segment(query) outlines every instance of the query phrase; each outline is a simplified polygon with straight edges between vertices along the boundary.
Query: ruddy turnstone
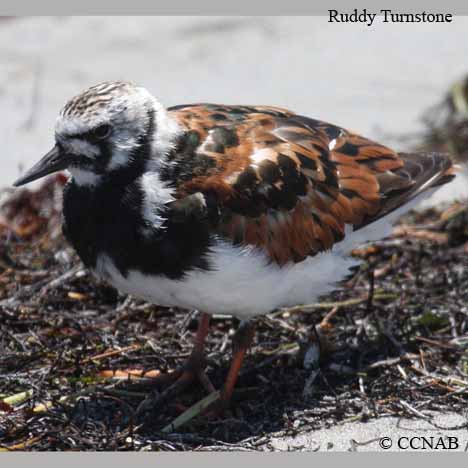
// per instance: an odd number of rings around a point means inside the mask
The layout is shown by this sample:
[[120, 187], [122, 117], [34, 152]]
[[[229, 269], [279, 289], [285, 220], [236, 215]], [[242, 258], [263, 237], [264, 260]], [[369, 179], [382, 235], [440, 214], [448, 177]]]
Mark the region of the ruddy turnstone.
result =
[[202, 314], [193, 352], [187, 366], [173, 374], [175, 382], [166, 395], [197, 377], [208, 390], [213, 389], [202, 367], [203, 344], [208, 331], [209, 314], [230, 314], [243, 320], [235, 339], [234, 356], [222, 394], [223, 402], [229, 402], [243, 358], [252, 338], [250, 319], [278, 308], [311, 302], [321, 295], [334, 289], [358, 261], [349, 255], [352, 248], [389, 235], [395, 218], [454, 176], [449, 157], [434, 153], [413, 154], [399, 153], [340, 127], [275, 107], [207, 104], [179, 105], [165, 109], [145, 88], [126, 82], [106, 82], [91, 88], [66, 103], [55, 124], [55, 147], [14, 184], [19, 186], [54, 172], [67, 169], [71, 176], [65, 188], [63, 202], [64, 232], [86, 266], [120, 290], [161, 305], [200, 310]]

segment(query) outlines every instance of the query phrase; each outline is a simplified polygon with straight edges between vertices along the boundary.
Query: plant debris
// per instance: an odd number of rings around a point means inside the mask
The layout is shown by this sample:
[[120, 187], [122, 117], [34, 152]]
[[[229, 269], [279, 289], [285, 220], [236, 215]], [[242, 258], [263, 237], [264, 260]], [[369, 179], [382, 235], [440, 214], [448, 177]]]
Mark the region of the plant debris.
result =
[[[98, 283], [82, 265], [60, 233], [60, 194], [64, 180], [61, 176], [49, 179], [36, 191], [26, 189], [3, 193], [0, 226], [0, 450], [271, 450], [271, 437], [289, 436], [350, 421], [377, 418], [387, 415], [426, 417], [424, 411], [466, 411], [468, 396], [468, 238], [466, 206], [458, 204], [441, 213], [433, 209], [406, 217], [393, 237], [355, 251], [364, 265], [342, 288], [317, 303], [278, 311], [258, 319], [254, 343], [248, 355], [235, 392], [233, 406], [221, 417], [202, 413], [202, 408], [219, 397], [216, 392], [208, 396], [198, 384], [170, 403], [153, 409], [142, 419], [135, 411], [150, 393], [162, 391], [152, 384], [152, 378], [177, 368], [190, 353], [198, 312], [164, 308], [121, 295], [107, 284]], [[221, 387], [228, 368], [231, 352], [230, 337], [238, 322], [230, 317], [214, 316], [207, 342], [207, 372], [217, 389]]]

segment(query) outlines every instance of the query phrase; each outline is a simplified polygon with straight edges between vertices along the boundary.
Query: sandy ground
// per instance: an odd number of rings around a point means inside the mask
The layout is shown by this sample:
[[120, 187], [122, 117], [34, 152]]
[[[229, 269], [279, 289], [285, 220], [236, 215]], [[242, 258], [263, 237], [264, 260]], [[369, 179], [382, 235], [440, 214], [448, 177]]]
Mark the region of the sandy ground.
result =
[[[439, 100], [450, 84], [468, 70], [465, 45], [468, 38], [468, 17], [456, 17], [452, 24], [382, 25], [371, 29], [361, 25], [329, 25], [325, 17], [307, 18], [74, 18], [58, 17], [11, 20], [0, 22], [0, 107], [2, 115], [0, 130], [3, 163], [0, 175], [0, 186], [8, 185], [18, 174], [21, 167], [28, 166], [49, 149], [53, 141], [53, 125], [57, 113], [67, 99], [84, 88], [102, 80], [123, 79], [136, 81], [146, 86], [167, 105], [201, 101], [232, 103], [280, 105], [307, 115], [336, 123], [402, 149], [406, 146], [399, 139], [400, 134], [414, 134], [421, 130], [420, 115], [429, 106]], [[351, 441], [363, 442], [384, 436], [392, 437], [394, 444], [398, 437], [409, 434], [440, 435], [440, 430], [428, 429], [424, 421], [398, 421], [392, 417], [366, 423], [352, 423], [312, 433], [306, 438], [271, 440], [276, 449], [380, 450], [378, 441], [356, 446]], [[437, 199], [468, 196], [468, 179], [465, 175], [444, 191]], [[440, 415], [442, 426], [454, 426], [465, 422], [463, 415]], [[446, 435], [459, 437], [460, 449], [464, 449], [468, 440], [466, 429], [457, 432], [441, 431]]]
[[437, 427], [422, 419], [412, 420], [393, 417], [383, 418], [365, 423], [361, 422], [346, 423], [332, 428], [313, 432], [293, 438], [272, 438], [269, 445], [279, 451], [297, 450], [318, 451], [356, 451], [360, 452], [371, 451], [395, 451], [408, 452], [447, 451], [468, 451], [468, 432], [466, 426], [466, 418], [458, 414], [442, 414], [432, 413], [433, 421]]

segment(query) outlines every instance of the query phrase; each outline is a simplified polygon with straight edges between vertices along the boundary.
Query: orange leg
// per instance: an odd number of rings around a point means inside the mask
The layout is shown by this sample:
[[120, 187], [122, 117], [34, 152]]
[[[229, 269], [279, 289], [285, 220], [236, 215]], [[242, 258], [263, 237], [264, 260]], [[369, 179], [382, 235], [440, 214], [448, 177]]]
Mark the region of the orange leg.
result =
[[252, 342], [255, 328], [253, 324], [246, 321], [241, 323], [233, 338], [233, 356], [230, 367], [221, 395], [221, 404], [223, 408], [229, 406], [232, 396], [233, 391], [239, 375], [245, 355]]
[[[215, 389], [204, 371], [204, 344], [209, 328], [210, 316], [204, 313], [201, 316], [192, 352], [186, 363], [180, 368], [171, 373], [156, 377], [153, 381], [155, 385], [166, 384], [170, 384], [170, 386], [160, 394], [151, 394], [138, 406], [137, 413], [141, 414], [151, 410], [156, 406], [173, 398], [179, 394], [192, 383], [197, 380], [201, 383], [208, 393], [213, 393]], [[232, 396], [246, 352], [252, 341], [254, 334], [254, 327], [252, 323], [246, 321], [241, 323], [233, 338], [233, 356], [226, 380], [222, 390], [218, 408], [214, 413], [216, 414], [229, 406]]]
[[188, 360], [183, 368], [182, 378], [186, 374], [190, 380], [198, 379], [205, 389], [210, 393], [215, 390], [209, 379], [204, 372], [204, 367], [205, 361], [204, 354], [206, 337], [209, 331], [210, 317], [207, 313], [202, 313], [200, 319], [194, 343], [194, 347]]
[[152, 380], [152, 384], [157, 386], [167, 384], [171, 385], [161, 393], [156, 395], [150, 394], [138, 407], [137, 412], [141, 414], [149, 410], [155, 406], [173, 398], [182, 392], [185, 388], [197, 379], [207, 391], [209, 393], [215, 391], [214, 387], [206, 374], [204, 370], [204, 354], [205, 342], [209, 329], [210, 316], [206, 313], [202, 313], [200, 319], [191, 355], [183, 366], [173, 372], [159, 376]]

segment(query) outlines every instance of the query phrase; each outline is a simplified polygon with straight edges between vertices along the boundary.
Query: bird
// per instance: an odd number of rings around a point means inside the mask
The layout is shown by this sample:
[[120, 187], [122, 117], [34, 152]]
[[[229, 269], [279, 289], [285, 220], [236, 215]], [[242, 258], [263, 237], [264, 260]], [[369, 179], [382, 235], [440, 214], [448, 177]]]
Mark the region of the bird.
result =
[[172, 396], [197, 380], [208, 392], [214, 388], [204, 369], [204, 346], [212, 314], [226, 314], [240, 319], [240, 325], [233, 339], [233, 357], [220, 397], [223, 406], [228, 406], [246, 353], [254, 336], [254, 318], [284, 307], [306, 304], [338, 288], [340, 283], [359, 262], [350, 252], [359, 246], [388, 236], [397, 218], [456, 176], [451, 159], [442, 153], [400, 153], [339, 126], [294, 113], [280, 107], [256, 105], [191, 104], [165, 107], [145, 88], [128, 81], [109, 81], [92, 86], [67, 102], [55, 122], [55, 143], [54, 148], [13, 184], [17, 187], [58, 171], [67, 170], [70, 178], [63, 191], [63, 232], [86, 267], [119, 290], [158, 305], [200, 311], [200, 319], [191, 355], [185, 364], [171, 373], [170, 385], [161, 395]]

